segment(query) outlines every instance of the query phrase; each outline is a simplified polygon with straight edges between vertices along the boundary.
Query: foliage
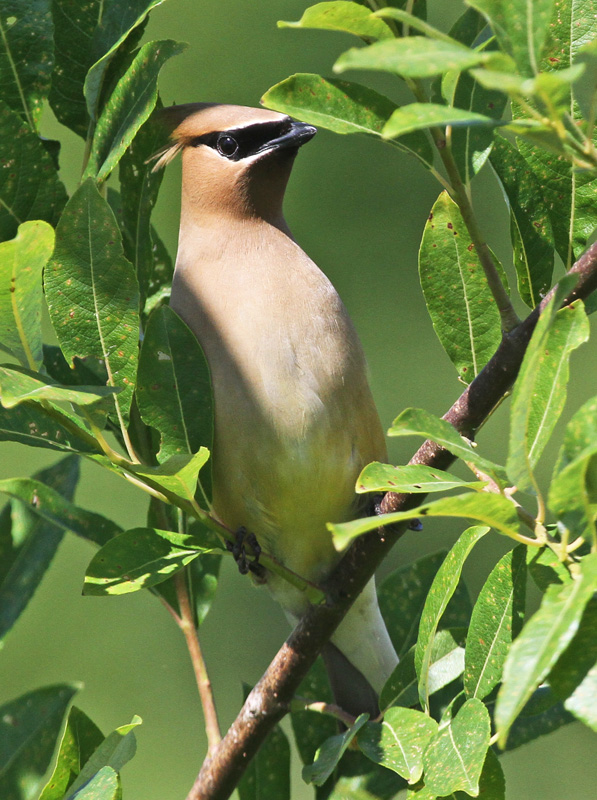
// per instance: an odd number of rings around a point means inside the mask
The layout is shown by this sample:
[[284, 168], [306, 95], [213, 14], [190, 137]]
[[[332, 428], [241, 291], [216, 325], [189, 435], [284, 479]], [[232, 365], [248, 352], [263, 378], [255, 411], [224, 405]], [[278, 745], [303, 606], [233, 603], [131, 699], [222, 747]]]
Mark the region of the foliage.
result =
[[[0, 150], [0, 345], [8, 360], [0, 369], [0, 440], [56, 450], [62, 459], [33, 477], [0, 481], [8, 502], [0, 514], [0, 638], [8, 634], [40, 583], [66, 531], [98, 547], [83, 582], [86, 594], [119, 594], [148, 589], [166, 604], [186, 635], [205, 618], [216, 590], [221, 554], [236, 536], [210, 514], [212, 402], [208, 365], [191, 331], [166, 304], [173, 264], [150, 221], [161, 179], [147, 163], [163, 142], [155, 114], [159, 69], [184, 46], [168, 40], [139, 44], [148, 15], [160, 1], [0, 0]], [[422, 409], [406, 409], [394, 420], [389, 436], [420, 436], [442, 446], [471, 470], [470, 479], [427, 466], [370, 464], [357, 480], [357, 493], [402, 492], [421, 496], [410, 510], [328, 525], [338, 551], [368, 530], [420, 516], [461, 517], [479, 524], [466, 528], [450, 550], [405, 566], [383, 585], [379, 600], [401, 660], [380, 696], [381, 718], [348, 720], [340, 733], [330, 721], [329, 691], [317, 664], [305, 682], [292, 719], [305, 780], [317, 786], [317, 797], [386, 798], [408, 785], [408, 798], [465, 797], [506, 798], [499, 754], [576, 719], [597, 731], [597, 616], [594, 596], [597, 589], [597, 397], [569, 419], [549, 487], [542, 486], [535, 469], [564, 411], [571, 355], [590, 335], [582, 300], [560, 307], [574, 280], [562, 282], [538, 320], [512, 393], [507, 463], [493, 463], [451, 425]], [[597, 153], [593, 140], [597, 112], [595, 0], [470, 0], [449, 33], [430, 26], [420, 0], [372, 3], [335, 0], [308, 7], [300, 20], [279, 27], [343, 31], [362, 40], [338, 57], [332, 69], [388, 72], [412, 91], [413, 103], [403, 106], [362, 84], [311, 74], [293, 75], [265, 92], [263, 104], [336, 132], [374, 136], [409, 155], [437, 179], [440, 191], [425, 224], [418, 268], [431, 323], [462, 384], [471, 384], [518, 321], [503, 268], [491, 251], [471, 197], [471, 184], [482, 167], [495, 173], [509, 213], [518, 306], [536, 307], [551, 289], [555, 257], [568, 269], [583, 252], [597, 223]], [[77, 687], [65, 684], [33, 690], [0, 709], [0, 793], [5, 800], [120, 799], [120, 770], [134, 754], [137, 719], [106, 736], [71, 701]], [[151, 496], [149, 518], [129, 531], [73, 502], [81, 457]], [[289, 743], [276, 727], [238, 788], [242, 797], [289, 797]], [[40, 138], [40, 117], [47, 101], [59, 121], [86, 140], [81, 183], [69, 199], [58, 175], [58, 147]], [[473, 546], [490, 534], [503, 536], [512, 546], [488, 571], [472, 609], [459, 577]], [[323, 595], [263, 552], [260, 562], [319, 601]], [[525, 612], [527, 574], [543, 595], [537, 612]], [[43, 343], [41, 321], [45, 303], [60, 347]], [[119, 165], [120, 194], [107, 185]], [[55, 765], [44, 789], [42, 780], [56, 750]]]

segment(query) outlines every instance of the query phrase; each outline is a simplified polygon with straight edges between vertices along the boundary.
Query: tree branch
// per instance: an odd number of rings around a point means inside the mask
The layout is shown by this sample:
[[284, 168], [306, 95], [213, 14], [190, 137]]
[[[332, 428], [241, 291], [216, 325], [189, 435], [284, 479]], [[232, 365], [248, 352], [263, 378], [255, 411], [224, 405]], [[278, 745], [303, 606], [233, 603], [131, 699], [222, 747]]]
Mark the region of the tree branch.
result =
[[[288, 711], [292, 697], [322, 648], [379, 565], [405, 530], [406, 524], [390, 529], [382, 529], [366, 534], [355, 541], [324, 585], [328, 602], [310, 608], [290, 635], [246, 701], [237, 718], [218, 747], [205, 761], [187, 800], [224, 800], [230, 796], [249, 762], [274, 726]], [[444, 416], [464, 437], [473, 438], [477, 430], [515, 381], [528, 344], [541, 312], [552, 295], [553, 289], [540, 305], [513, 330], [505, 334], [495, 355]], [[577, 287], [564, 299], [563, 306], [587, 297], [597, 288], [597, 242], [581, 256], [569, 273], [578, 275]], [[455, 460], [453, 455], [433, 442], [426, 441], [409, 462], [445, 469]], [[422, 496], [386, 493], [378, 510], [385, 513], [411, 508], [421, 502]]]

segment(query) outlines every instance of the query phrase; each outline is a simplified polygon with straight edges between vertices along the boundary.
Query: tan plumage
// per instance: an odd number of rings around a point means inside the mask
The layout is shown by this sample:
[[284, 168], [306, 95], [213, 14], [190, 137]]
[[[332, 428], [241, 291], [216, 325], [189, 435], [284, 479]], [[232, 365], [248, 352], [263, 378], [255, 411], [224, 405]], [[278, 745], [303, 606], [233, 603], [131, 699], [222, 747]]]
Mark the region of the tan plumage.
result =
[[[338, 560], [325, 523], [353, 518], [357, 512], [354, 489], [356, 477], [366, 462], [386, 459], [385, 441], [367, 381], [365, 360], [357, 334], [340, 299], [330, 282], [294, 241], [282, 214], [283, 195], [298, 147], [316, 131], [273, 111], [225, 105], [188, 104], [163, 111], [173, 130], [172, 143], [161, 156], [162, 164], [182, 149], [183, 169], [180, 235], [170, 304], [197, 335], [210, 365], [215, 396], [214, 507], [219, 517], [234, 530], [243, 526], [256, 535], [261, 547], [294, 571], [315, 582], [325, 577]], [[334, 643], [378, 693], [397, 661], [379, 612], [372, 581], [333, 637]], [[297, 619], [307, 607], [303, 595], [278, 576], [268, 575], [266, 583], [292, 619]], [[359, 700], [356, 688], [353, 711], [368, 703]]]

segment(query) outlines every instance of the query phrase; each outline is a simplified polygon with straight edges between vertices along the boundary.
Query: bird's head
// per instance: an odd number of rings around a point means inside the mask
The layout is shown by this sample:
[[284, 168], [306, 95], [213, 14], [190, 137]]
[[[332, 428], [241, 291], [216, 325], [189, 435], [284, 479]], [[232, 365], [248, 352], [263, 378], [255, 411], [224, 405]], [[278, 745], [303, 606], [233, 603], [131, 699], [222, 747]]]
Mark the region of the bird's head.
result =
[[183, 161], [183, 200], [204, 212], [214, 209], [220, 214], [224, 210], [236, 215], [254, 215], [270, 218], [280, 215], [283, 197], [294, 159], [300, 147], [315, 135], [316, 130], [313, 126], [293, 120], [289, 116], [265, 109], [228, 105], [193, 103], [165, 108], [159, 112], [170, 131], [170, 143], [160, 152], [155, 169], [164, 166], [181, 150]]

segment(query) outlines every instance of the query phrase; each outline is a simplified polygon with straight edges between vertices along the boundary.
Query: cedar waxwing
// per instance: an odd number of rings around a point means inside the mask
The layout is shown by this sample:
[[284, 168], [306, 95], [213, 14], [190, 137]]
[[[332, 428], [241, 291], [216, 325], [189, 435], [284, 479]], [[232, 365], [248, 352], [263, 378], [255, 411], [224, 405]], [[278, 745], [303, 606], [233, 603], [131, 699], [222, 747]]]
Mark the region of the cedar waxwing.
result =
[[[294, 241], [282, 213], [283, 196], [297, 150], [315, 135], [316, 128], [267, 109], [197, 103], [167, 108], [162, 113], [173, 130], [171, 147], [165, 149], [156, 166], [162, 166], [182, 150], [182, 194], [179, 242], [170, 304], [197, 336], [211, 369], [215, 410], [213, 457], [213, 507], [219, 518], [232, 530], [243, 528], [255, 535], [262, 549], [308, 580], [319, 584], [339, 560], [325, 523], [349, 520], [360, 513], [354, 482], [363, 466], [374, 460], [387, 461], [383, 432], [368, 384], [366, 365], [360, 341], [345, 308], [329, 280]], [[372, 579], [334, 634], [324, 654], [337, 702], [351, 713], [375, 712], [379, 693], [398, 661], [379, 610]], [[264, 581], [294, 623], [308, 605], [302, 593], [278, 576], [267, 572]]]

